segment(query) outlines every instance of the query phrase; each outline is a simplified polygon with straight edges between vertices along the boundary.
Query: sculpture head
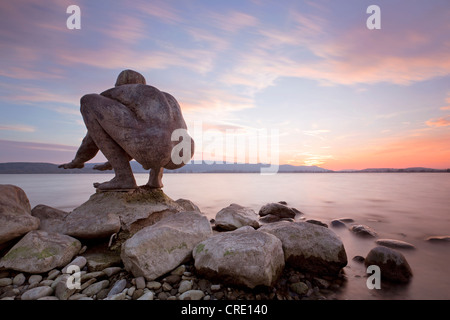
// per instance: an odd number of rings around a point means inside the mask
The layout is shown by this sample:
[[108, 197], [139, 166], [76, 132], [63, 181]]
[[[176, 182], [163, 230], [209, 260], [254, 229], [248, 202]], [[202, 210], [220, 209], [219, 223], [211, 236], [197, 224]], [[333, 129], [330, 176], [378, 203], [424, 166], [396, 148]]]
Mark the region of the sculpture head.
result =
[[135, 71], [127, 69], [128, 70], [123, 70], [118, 76], [115, 85], [116, 87], [121, 85], [132, 84], [146, 84], [146, 81], [143, 75]]

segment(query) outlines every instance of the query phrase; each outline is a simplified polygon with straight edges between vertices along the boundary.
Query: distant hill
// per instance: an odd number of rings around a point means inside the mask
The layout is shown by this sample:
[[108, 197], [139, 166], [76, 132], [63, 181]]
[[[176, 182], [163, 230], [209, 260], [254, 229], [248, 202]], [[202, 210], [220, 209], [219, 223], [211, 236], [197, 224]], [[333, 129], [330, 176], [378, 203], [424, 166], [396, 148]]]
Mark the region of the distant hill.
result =
[[[91, 169], [97, 163], [87, 163], [83, 169], [77, 169], [67, 170], [60, 168], [56, 164], [46, 163], [18, 162], [12, 162], [8, 163], [0, 163], [0, 174], [50, 174], [55, 173], [68, 174], [91, 173], [110, 173], [113, 171], [99, 171]], [[208, 164], [203, 161], [201, 164], [190, 163], [179, 169], [175, 170], [166, 170], [165, 173], [250, 173], [257, 173], [261, 172], [261, 168], [269, 168], [269, 165], [259, 164]], [[314, 166], [302, 166], [280, 165], [277, 172], [331, 172], [333, 171]], [[140, 164], [135, 161], [131, 161], [131, 166], [134, 173], [145, 173], [149, 170], [144, 170]]]
[[[101, 171], [93, 170], [93, 166], [97, 163], [87, 163], [83, 169], [77, 169], [67, 170], [59, 168], [57, 164], [45, 163], [21, 162], [10, 162], [8, 163], [0, 163], [0, 174], [70, 174], [93, 173], [112, 173], [112, 171]], [[260, 164], [208, 164], [203, 161], [201, 164], [190, 163], [179, 169], [175, 170], [165, 170], [165, 173], [260, 173], [262, 168], [268, 168], [270, 165]], [[370, 168], [362, 170], [350, 170], [334, 171], [315, 166], [304, 166], [280, 165], [278, 169], [278, 173], [330, 173], [334, 172], [339, 173], [370, 173], [393, 172], [450, 172], [450, 169], [435, 169], [419, 167], [406, 168], [402, 169], [388, 168]], [[149, 170], [144, 170], [140, 164], [135, 161], [131, 161], [131, 166], [134, 173], [145, 173]]]

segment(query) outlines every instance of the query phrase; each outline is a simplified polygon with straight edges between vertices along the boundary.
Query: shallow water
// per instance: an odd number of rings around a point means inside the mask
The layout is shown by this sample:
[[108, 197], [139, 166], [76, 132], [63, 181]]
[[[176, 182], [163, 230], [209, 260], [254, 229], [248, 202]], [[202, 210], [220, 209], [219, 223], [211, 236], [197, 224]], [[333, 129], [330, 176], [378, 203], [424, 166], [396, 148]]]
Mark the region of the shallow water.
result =
[[[283, 200], [304, 213], [307, 219], [317, 219], [329, 224], [332, 219], [346, 217], [354, 219], [356, 223], [366, 224], [376, 230], [380, 238], [388, 238], [406, 241], [416, 246], [417, 250], [400, 250], [409, 262], [414, 274], [410, 283], [406, 285], [393, 285], [382, 281], [380, 290], [369, 290], [366, 286], [366, 275], [364, 266], [351, 260], [356, 255], [365, 256], [375, 246], [374, 239], [364, 239], [354, 235], [346, 229], [332, 228], [341, 238], [345, 246], [349, 262], [345, 270], [348, 280], [336, 296], [340, 299], [450, 299], [450, 243], [431, 243], [423, 240], [430, 235], [450, 235], [450, 173], [308, 173], [306, 174], [279, 174], [270, 176], [255, 174], [165, 174], [163, 179], [165, 193], [174, 199], [183, 198], [193, 201], [209, 218], [213, 218], [220, 209], [234, 203], [251, 207], [258, 213], [261, 206], [269, 202], [277, 202]], [[95, 191], [91, 183], [107, 181], [113, 177], [109, 174], [35, 174], [33, 175], [0, 175], [0, 184], [13, 184], [19, 186], [26, 192], [32, 207], [38, 204], [45, 204], [68, 212], [86, 201]], [[135, 174], [139, 186], [145, 184], [148, 179], [148, 174]]]

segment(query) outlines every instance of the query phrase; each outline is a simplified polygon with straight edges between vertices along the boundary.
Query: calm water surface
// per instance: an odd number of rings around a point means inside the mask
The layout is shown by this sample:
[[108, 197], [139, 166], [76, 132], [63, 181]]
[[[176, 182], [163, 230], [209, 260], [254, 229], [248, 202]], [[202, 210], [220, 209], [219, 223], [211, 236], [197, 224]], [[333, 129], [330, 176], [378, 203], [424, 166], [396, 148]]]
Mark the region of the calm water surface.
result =
[[[409, 242], [416, 246], [418, 250], [402, 250], [414, 273], [412, 281], [407, 285], [393, 285], [382, 282], [382, 290], [370, 290], [366, 288], [365, 268], [351, 259], [356, 255], [365, 256], [375, 246], [374, 239], [361, 239], [345, 229], [332, 229], [340, 236], [346, 249], [349, 263], [344, 269], [348, 277], [348, 281], [337, 295], [338, 299], [450, 299], [450, 243], [431, 243], [424, 241], [425, 237], [433, 235], [450, 235], [450, 173], [332, 173], [330, 174], [280, 174], [269, 176], [254, 174], [166, 174], [163, 179], [165, 193], [175, 200], [179, 198], [189, 199], [198, 205], [209, 218], [213, 218], [220, 209], [234, 203], [251, 207], [258, 213], [261, 206], [269, 202], [286, 201], [290, 205], [305, 213], [306, 219], [318, 219], [329, 224], [332, 219], [344, 217], [354, 218], [355, 222], [368, 225], [376, 230], [381, 238], [391, 238]], [[13, 184], [19, 186], [26, 192], [32, 207], [38, 204], [44, 204], [67, 211], [72, 210], [87, 200], [95, 191], [91, 183], [110, 180], [113, 176], [109, 174], [34, 174], [32, 175], [0, 175], [0, 184]], [[139, 186], [145, 184], [148, 179], [148, 174], [135, 174]]]

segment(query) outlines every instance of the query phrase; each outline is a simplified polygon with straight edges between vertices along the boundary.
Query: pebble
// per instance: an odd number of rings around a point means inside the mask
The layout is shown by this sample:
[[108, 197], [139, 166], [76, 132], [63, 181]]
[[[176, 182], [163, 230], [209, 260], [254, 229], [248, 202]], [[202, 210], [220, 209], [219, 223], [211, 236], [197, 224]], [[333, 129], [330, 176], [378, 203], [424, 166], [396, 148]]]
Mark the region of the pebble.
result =
[[39, 285], [40, 286], [51, 286], [54, 281], [52, 280], [44, 280], [40, 282]]
[[45, 296], [49, 296], [53, 293], [53, 289], [51, 287], [45, 286], [41, 286], [43, 287], [37, 287], [26, 291], [22, 294], [21, 299], [22, 300], [36, 300]]
[[[67, 271], [70, 266], [78, 266], [80, 270], [85, 266], [87, 262], [86, 258], [82, 256], [78, 256], [62, 269], [62, 273], [68, 273], [68, 271]], [[74, 271], [70, 272], [73, 273], [73, 272]]]
[[1, 300], [15, 300], [15, 297], [13, 296], [9, 297], [5, 297], [0, 299]]
[[0, 271], [0, 278], [4, 278], [9, 277], [9, 272], [7, 271]]
[[183, 280], [182, 282], [181, 280], [178, 290], [178, 292], [181, 294], [192, 289], [192, 286], [193, 282], [188, 280]]
[[106, 275], [105, 274], [103, 271], [97, 271], [95, 272], [86, 273], [82, 275], [81, 275], [80, 279], [82, 283], [88, 280], [95, 278], [99, 278]]
[[55, 296], [46, 296], [42, 297], [36, 300], [60, 300]]
[[87, 249], [87, 246], [83, 246], [78, 253], [80, 255], [84, 253]]
[[165, 282], [164, 282], [162, 286], [162, 289], [165, 291], [169, 291], [173, 288], [172, 287], [169, 283]]
[[87, 295], [88, 296], [92, 296], [96, 294], [101, 290], [104, 289], [109, 286], [109, 280], [102, 280], [104, 281], [97, 282], [91, 285], [82, 291], [82, 293]]
[[173, 275], [175, 275], [182, 276], [186, 270], [186, 269], [185, 265], [181, 265], [175, 269], [170, 273]]
[[144, 289], [146, 286], [145, 278], [141, 276], [142, 277], [135, 278], [135, 282], [137, 290], [138, 289]]
[[1, 278], [0, 281], [0, 287], [4, 287], [12, 284], [13, 282], [14, 281], [10, 278]]
[[82, 284], [80, 290], [84, 290], [85, 289], [89, 286], [97, 282], [97, 279], [96, 278], [92, 278]]
[[210, 291], [216, 291], [220, 290], [221, 286], [220, 284], [215, 284], [217, 285], [211, 285], [210, 289], [212, 290]]
[[137, 287], [133, 286], [129, 288], [128, 287], [127, 295], [131, 297], [132, 297], [134, 292], [135, 292], [136, 288]]
[[120, 279], [122, 280], [118, 280], [113, 286], [107, 295], [109, 297], [120, 293], [125, 289], [127, 282], [125, 279]]
[[31, 275], [28, 280], [28, 283], [31, 285], [35, 284], [33, 283], [38, 283], [42, 280], [42, 276], [40, 275]]
[[183, 293], [179, 296], [179, 300], [201, 300], [205, 295], [203, 291], [199, 290], [190, 290]]
[[116, 274], [122, 270], [122, 268], [118, 267], [110, 267], [103, 269], [103, 271], [102, 272], [108, 276], [109, 277], [110, 277], [115, 274]]
[[22, 273], [17, 274], [14, 278], [13, 277], [12, 284], [16, 286], [20, 286], [24, 284], [26, 280], [26, 278], [24, 274]]
[[103, 300], [125, 300], [126, 296], [126, 293], [124, 292], [120, 292], [122, 293], [118, 293], [110, 296], [108, 294], [108, 297]]
[[331, 226], [334, 227], [338, 227], [336, 228], [342, 227], [346, 227], [345, 223], [341, 222], [343, 221], [337, 220], [332, 220], [331, 222]]
[[86, 294], [76, 293], [74, 294], [67, 299], [70, 300], [79, 300], [80, 298], [87, 297], [87, 295]]
[[160, 300], [168, 300], [166, 299], [170, 296], [165, 292], [160, 292], [159, 294], [158, 292], [157, 298]]
[[164, 278], [163, 281], [168, 283], [172, 285], [177, 283], [180, 282], [181, 278], [179, 275], [171, 275], [169, 276]]
[[398, 240], [390, 239], [379, 239], [375, 242], [379, 245], [397, 249], [415, 249], [415, 246], [407, 242]]
[[308, 291], [309, 290], [308, 285], [303, 282], [295, 282], [297, 283], [293, 283], [290, 285], [290, 289], [294, 292], [300, 295], [305, 295]]
[[148, 289], [153, 290], [157, 290], [161, 288], [162, 284], [160, 282], [154, 281], [149, 281], [146, 286]]
[[154, 298], [154, 293], [151, 291], [149, 291], [147, 292], [137, 299], [138, 300], [153, 300]]
[[144, 294], [144, 290], [142, 289], [138, 289], [134, 291], [132, 298], [134, 300], [136, 300]]
[[54, 269], [52, 270], [48, 273], [47, 280], [53, 280], [57, 278], [57, 276], [62, 272], [58, 271], [60, 270]]

